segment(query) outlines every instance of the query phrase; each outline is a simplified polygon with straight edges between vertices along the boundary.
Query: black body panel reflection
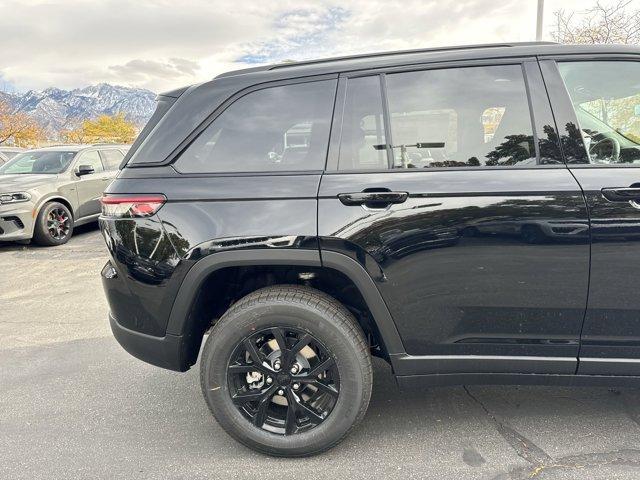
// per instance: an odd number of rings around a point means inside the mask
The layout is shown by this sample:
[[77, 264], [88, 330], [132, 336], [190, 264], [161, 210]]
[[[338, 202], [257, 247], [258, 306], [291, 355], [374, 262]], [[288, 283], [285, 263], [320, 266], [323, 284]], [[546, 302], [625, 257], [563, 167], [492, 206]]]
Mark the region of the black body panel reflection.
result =
[[[576, 357], [586, 302], [589, 261], [588, 219], [583, 196], [575, 180], [565, 167], [524, 170], [496, 170], [347, 174], [325, 175], [322, 180], [319, 204], [319, 232], [321, 248], [348, 254], [359, 261], [371, 273], [397, 325], [407, 352], [413, 355], [534, 355]], [[336, 197], [340, 192], [361, 191], [366, 188], [381, 188], [409, 192], [410, 198], [404, 203], [377, 210], [342, 205]]]
[[103, 275], [103, 284], [106, 291], [112, 313], [124, 327], [142, 332], [149, 335], [164, 336], [169, 312], [179, 286], [192, 262], [181, 261], [173, 245], [180, 245], [180, 238], [164, 231], [158, 217], [131, 219], [115, 219], [101, 217], [100, 226], [111, 257], [111, 264], [118, 275]]

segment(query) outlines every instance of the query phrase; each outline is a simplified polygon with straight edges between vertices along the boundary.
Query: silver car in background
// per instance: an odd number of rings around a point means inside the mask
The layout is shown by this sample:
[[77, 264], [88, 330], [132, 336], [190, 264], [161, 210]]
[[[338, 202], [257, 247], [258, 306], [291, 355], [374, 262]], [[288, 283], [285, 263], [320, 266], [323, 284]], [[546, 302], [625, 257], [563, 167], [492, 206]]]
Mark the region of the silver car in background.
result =
[[100, 213], [100, 199], [104, 190], [115, 176], [128, 149], [128, 145], [99, 144], [58, 146], [26, 151], [18, 154], [0, 166], [0, 241], [20, 241], [33, 239], [38, 244], [48, 246], [59, 245], [68, 242], [74, 227], [97, 220]]

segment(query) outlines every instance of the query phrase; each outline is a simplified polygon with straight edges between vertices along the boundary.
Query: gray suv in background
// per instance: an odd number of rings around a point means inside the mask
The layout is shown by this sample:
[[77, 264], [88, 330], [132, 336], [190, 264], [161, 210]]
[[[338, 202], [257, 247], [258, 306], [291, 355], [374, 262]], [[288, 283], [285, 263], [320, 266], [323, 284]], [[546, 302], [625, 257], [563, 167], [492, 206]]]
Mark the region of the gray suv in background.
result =
[[0, 241], [19, 241], [32, 239], [40, 245], [51, 246], [67, 243], [72, 234], [74, 226], [96, 221], [100, 212], [100, 197], [107, 186], [115, 176], [129, 145], [64, 145], [26, 151], [15, 156], [0, 167]]

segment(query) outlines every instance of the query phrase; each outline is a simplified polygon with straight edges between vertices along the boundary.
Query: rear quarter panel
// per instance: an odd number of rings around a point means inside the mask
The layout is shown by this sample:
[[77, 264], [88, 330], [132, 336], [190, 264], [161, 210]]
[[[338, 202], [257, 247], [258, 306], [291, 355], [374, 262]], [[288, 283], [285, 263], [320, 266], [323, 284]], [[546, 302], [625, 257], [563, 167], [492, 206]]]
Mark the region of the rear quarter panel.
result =
[[163, 193], [167, 198], [166, 204], [152, 218], [119, 220], [101, 218], [101, 226], [109, 248], [114, 266], [124, 281], [113, 283], [113, 292], [108, 297], [123, 300], [114, 303], [111, 308], [118, 321], [126, 327], [156, 336], [164, 335], [173, 301], [187, 272], [198, 260], [218, 252], [248, 248], [297, 248], [318, 250], [317, 239], [317, 191], [321, 175], [317, 174], [214, 176], [188, 177], [178, 175], [168, 178], [118, 178], [107, 188], [107, 193]]

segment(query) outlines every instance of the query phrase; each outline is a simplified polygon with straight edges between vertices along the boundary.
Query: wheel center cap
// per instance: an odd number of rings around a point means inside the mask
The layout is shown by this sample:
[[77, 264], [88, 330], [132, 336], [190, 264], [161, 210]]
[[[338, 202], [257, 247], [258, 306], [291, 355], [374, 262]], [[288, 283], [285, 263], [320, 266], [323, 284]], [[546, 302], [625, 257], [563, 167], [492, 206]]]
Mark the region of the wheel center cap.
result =
[[291, 383], [291, 379], [289, 375], [284, 373], [281, 373], [277, 375], [277, 381], [279, 385], [283, 386], [287, 386]]

